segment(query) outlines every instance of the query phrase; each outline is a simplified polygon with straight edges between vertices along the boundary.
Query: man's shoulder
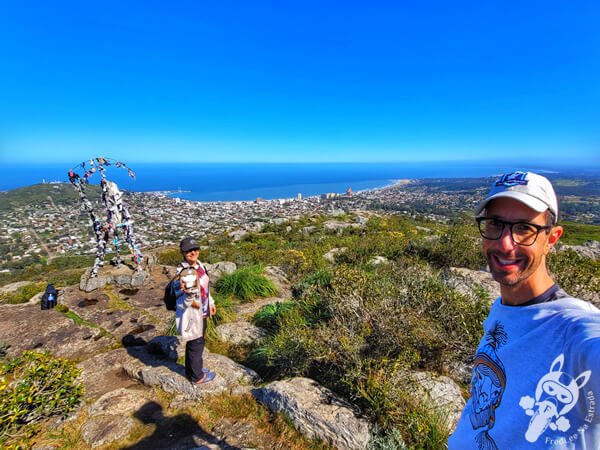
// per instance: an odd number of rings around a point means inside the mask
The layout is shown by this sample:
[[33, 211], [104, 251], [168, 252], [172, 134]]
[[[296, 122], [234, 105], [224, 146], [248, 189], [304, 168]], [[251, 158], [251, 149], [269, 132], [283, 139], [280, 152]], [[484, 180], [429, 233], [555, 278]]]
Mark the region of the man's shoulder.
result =
[[563, 310], [568, 312], [569, 311], [577, 312], [580, 311], [585, 313], [596, 314], [600, 314], [600, 310], [595, 305], [590, 302], [574, 297], [568, 296], [556, 300], [556, 301], [550, 303], [556, 303]]

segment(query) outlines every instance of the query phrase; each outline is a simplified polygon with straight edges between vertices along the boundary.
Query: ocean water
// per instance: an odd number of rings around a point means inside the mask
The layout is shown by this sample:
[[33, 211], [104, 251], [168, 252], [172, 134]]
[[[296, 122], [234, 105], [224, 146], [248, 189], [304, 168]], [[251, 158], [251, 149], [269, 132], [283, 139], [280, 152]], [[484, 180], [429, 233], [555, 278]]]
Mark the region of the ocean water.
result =
[[[106, 172], [108, 179], [117, 183], [121, 189], [144, 192], [153, 191], [179, 191], [174, 196], [196, 201], [228, 201], [253, 200], [259, 197], [266, 199], [295, 198], [299, 192], [304, 197], [332, 192], [343, 193], [350, 187], [354, 192], [386, 186], [399, 179], [432, 178], [456, 178], [487, 177], [518, 169], [533, 170], [543, 173], [555, 174], [559, 172], [565, 172], [565, 168], [537, 167], [516, 167], [503, 164], [464, 162], [440, 163], [380, 163], [362, 164], [358, 163], [328, 164], [237, 164], [223, 163], [201, 164], [197, 163], [183, 164], [128, 164], [136, 174], [136, 179], [128, 178], [126, 170], [110, 166]], [[0, 190], [8, 190], [42, 182], [59, 181], [68, 181], [68, 165], [52, 164], [42, 165], [38, 164], [16, 165], [2, 164], [0, 168]], [[89, 181], [93, 184], [99, 183], [99, 175], [95, 174]], [[570, 168], [571, 172], [581, 174], [583, 169]]]

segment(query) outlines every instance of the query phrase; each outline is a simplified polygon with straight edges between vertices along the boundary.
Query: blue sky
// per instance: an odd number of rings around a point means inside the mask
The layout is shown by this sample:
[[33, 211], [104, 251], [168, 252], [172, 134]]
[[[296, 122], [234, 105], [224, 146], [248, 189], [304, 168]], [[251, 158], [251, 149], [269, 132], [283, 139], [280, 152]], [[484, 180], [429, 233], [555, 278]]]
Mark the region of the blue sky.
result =
[[334, 2], [305, 0], [301, 2], [181, 1], [6, 1], [2, 3], [0, 15], [0, 162], [78, 162], [89, 157], [106, 156], [129, 162], [180, 161], [244, 162], [355, 162], [466, 160], [542, 160], [600, 166], [600, 5], [597, 1], [454, 1]]

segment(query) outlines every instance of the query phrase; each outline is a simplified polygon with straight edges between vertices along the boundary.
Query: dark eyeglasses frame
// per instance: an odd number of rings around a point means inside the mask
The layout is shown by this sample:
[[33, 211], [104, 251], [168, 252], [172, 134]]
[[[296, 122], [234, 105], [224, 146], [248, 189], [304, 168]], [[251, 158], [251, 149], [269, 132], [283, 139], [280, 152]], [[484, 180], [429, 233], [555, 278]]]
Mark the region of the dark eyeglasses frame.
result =
[[[484, 239], [491, 240], [499, 240], [501, 239], [505, 229], [508, 225], [509, 229], [511, 238], [514, 243], [521, 246], [529, 246], [533, 245], [536, 241], [539, 234], [543, 229], [548, 232], [554, 227], [550, 226], [544, 226], [522, 221], [514, 222], [505, 221], [497, 218], [491, 217], [477, 217], [476, 220], [479, 230], [480, 234]], [[518, 224], [523, 224], [532, 227], [536, 229], [536, 233], [531, 243], [521, 243], [516, 240], [513, 233], [513, 226]], [[490, 238], [485, 235], [481, 225], [481, 223], [486, 220], [493, 220], [498, 222], [502, 224], [502, 228], [498, 237], [496, 238]]]

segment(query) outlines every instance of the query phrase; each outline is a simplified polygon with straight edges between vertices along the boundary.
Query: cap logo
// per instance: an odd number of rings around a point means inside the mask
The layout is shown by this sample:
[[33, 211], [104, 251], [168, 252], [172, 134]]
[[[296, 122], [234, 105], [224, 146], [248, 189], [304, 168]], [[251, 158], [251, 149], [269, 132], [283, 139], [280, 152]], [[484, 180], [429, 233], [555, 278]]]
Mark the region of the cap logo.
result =
[[496, 181], [495, 186], [504, 186], [508, 187], [520, 185], [527, 185], [529, 180], [526, 180], [527, 172], [513, 172], [515, 173], [505, 174], [500, 178]]

